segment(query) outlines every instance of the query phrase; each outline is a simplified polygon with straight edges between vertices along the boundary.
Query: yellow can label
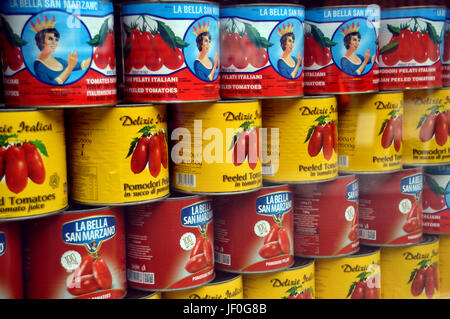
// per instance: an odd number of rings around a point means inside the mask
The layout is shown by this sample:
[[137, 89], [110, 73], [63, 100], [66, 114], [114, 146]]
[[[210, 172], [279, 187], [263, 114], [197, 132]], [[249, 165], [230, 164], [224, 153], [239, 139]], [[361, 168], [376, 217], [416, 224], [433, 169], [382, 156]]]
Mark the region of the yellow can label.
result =
[[216, 193], [235, 192], [258, 189], [262, 186], [261, 162], [260, 151], [261, 105], [259, 101], [224, 101], [216, 103], [190, 103], [174, 107], [173, 124], [174, 129], [171, 138], [174, 142], [171, 154], [173, 163], [172, 179], [173, 187], [182, 191], [196, 193]]
[[356, 254], [348, 257], [340, 258], [332, 258], [316, 259], [315, 280], [316, 278], [316, 299], [379, 299], [381, 295], [380, 286], [381, 288], [380, 253], [378, 249], [368, 253], [363, 253], [363, 248]]
[[165, 104], [157, 106], [128, 106], [108, 108], [82, 109], [71, 110], [69, 116], [70, 121], [69, 136], [69, 160], [71, 172], [71, 200], [87, 204], [115, 204], [148, 202], [169, 196], [169, 171], [166, 108]]
[[350, 95], [350, 103], [344, 107], [339, 108], [338, 144], [339, 150], [338, 162], [340, 171], [347, 172], [374, 172], [398, 170], [402, 168], [402, 131], [403, 109], [403, 92], [397, 93], [389, 93], [367, 94]]
[[447, 118], [450, 118], [450, 89], [438, 89], [436, 90], [412, 90], [404, 92], [404, 105], [403, 144], [404, 148], [403, 153], [403, 162], [406, 164], [425, 164], [450, 163], [450, 139], [448, 135], [449, 124]]
[[291, 268], [283, 271], [264, 274], [243, 274], [244, 290], [244, 299], [315, 299], [315, 272], [314, 261], [308, 261], [303, 263], [300, 267], [298, 262]]
[[65, 143], [65, 133], [63, 111], [59, 110], [31, 111], [15, 111], [1, 110], [0, 117], [0, 219], [24, 218], [61, 211], [68, 206], [68, 194]]
[[450, 299], [450, 235], [439, 235], [439, 273], [440, 283], [439, 287], [440, 293], [440, 298], [445, 299]]
[[208, 284], [198, 288], [183, 290], [168, 292], [163, 292], [162, 296], [164, 300], [165, 299], [243, 299], [243, 280], [242, 275], [229, 274], [233, 279], [221, 280], [216, 280], [217, 278], [212, 282]]
[[382, 291], [382, 297], [385, 299], [424, 299], [439, 298], [439, 242], [435, 236], [433, 236], [436, 240], [421, 243], [413, 246], [393, 247], [381, 247]]
[[263, 159], [263, 180], [278, 182], [302, 182], [326, 180], [336, 178], [338, 174], [337, 157], [337, 102], [335, 97], [319, 97], [317, 98], [287, 99], [271, 99], [263, 101], [263, 126], [267, 131], [267, 139], [263, 139], [263, 154], [270, 154], [267, 159]]

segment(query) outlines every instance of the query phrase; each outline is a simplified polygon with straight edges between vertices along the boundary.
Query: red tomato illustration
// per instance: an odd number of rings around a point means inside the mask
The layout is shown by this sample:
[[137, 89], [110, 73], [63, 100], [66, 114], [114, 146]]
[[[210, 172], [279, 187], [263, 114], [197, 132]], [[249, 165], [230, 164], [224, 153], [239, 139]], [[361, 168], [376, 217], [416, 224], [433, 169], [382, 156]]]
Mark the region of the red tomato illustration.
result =
[[5, 170], [6, 184], [9, 190], [17, 194], [24, 190], [27, 185], [28, 181], [28, 169], [25, 152], [21, 147], [17, 146], [10, 146], [6, 151], [6, 165]]
[[38, 150], [35, 145], [27, 142], [22, 145], [22, 147], [25, 152], [28, 170], [28, 176], [31, 180], [37, 184], [42, 184], [45, 180], [45, 169], [43, 161], [41, 156]]
[[328, 123], [324, 126], [323, 133], [323, 152], [324, 158], [328, 161], [331, 159], [333, 151], [333, 147], [334, 141], [332, 128], [330, 123]]
[[165, 169], [166, 168], [168, 167], [168, 150], [166, 140], [163, 132], [159, 132], [158, 136], [160, 143], [161, 162], [161, 163]]
[[273, 241], [275, 242], [270, 242], [264, 245], [258, 252], [261, 257], [266, 259], [280, 255], [282, 253], [280, 245], [278, 241]]
[[6, 150], [2, 147], [0, 147], [0, 181], [1, 181], [4, 175], [5, 171], [5, 158]]
[[443, 113], [439, 113], [436, 118], [435, 137], [436, 143], [441, 146], [445, 145], [447, 141], [448, 137], [448, 132], [447, 119], [445, 114]]
[[130, 164], [131, 165], [131, 169], [134, 174], [137, 174], [143, 171], [147, 164], [148, 160], [149, 153], [148, 151], [148, 147], [150, 139], [149, 139], [145, 137], [141, 137], [138, 142], [133, 152]]
[[204, 253], [203, 253], [196, 255], [188, 260], [185, 266], [186, 271], [193, 273], [197, 272], [206, 267], [207, 267], [207, 263], [206, 258]]
[[160, 141], [158, 137], [153, 135], [150, 139], [148, 147], [148, 156], [149, 170], [152, 176], [156, 178], [159, 174], [161, 169], [161, 158]]
[[385, 127], [382, 135], [381, 144], [383, 148], [389, 148], [393, 141], [394, 137], [394, 119], [390, 118], [392, 119], [389, 119]]
[[258, 138], [256, 129], [251, 129], [247, 136], [248, 142], [246, 143], [248, 148], [247, 154], [248, 156], [248, 162], [249, 166], [253, 171], [257, 165], [258, 157]]
[[101, 289], [109, 289], [112, 285], [112, 276], [110, 271], [103, 258], [97, 258], [92, 264], [92, 269], [94, 277], [98, 284]]
[[436, 124], [436, 114], [432, 113], [427, 116], [427, 117], [422, 125], [419, 133], [419, 137], [422, 142], [426, 142], [430, 140], [433, 136], [435, 132]]
[[403, 29], [405, 30], [401, 30], [399, 37], [398, 55], [400, 61], [404, 62], [408, 62], [412, 60], [414, 52], [413, 53], [412, 46], [412, 34], [410, 30], [408, 29]]
[[233, 153], [233, 163], [236, 167], [237, 166], [241, 165], [245, 160], [248, 154], [248, 132], [246, 131], [242, 131], [244, 132], [240, 133], [234, 146]]
[[323, 137], [323, 126], [321, 125], [317, 125], [314, 130], [309, 141], [308, 146], [308, 152], [311, 157], [315, 157], [320, 151], [322, 149]]

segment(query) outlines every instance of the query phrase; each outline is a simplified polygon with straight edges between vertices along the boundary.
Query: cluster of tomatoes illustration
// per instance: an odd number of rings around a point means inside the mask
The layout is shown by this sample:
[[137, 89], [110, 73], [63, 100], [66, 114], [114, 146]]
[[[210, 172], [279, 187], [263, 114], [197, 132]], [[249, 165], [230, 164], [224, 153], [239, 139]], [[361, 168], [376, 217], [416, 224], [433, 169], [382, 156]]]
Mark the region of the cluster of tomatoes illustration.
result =
[[205, 233], [203, 233], [196, 238], [196, 242], [194, 247], [191, 252], [190, 257], [188, 261], [185, 266], [186, 271], [190, 273], [194, 273], [199, 271], [207, 267], [213, 266], [214, 260], [212, 246], [210, 240], [207, 238]]
[[422, 142], [427, 142], [434, 137], [437, 144], [441, 146], [445, 145], [448, 139], [450, 126], [450, 111], [444, 110], [443, 111], [444, 105], [435, 105], [427, 109], [427, 113], [422, 115], [417, 126], [418, 130], [420, 127], [419, 137]]
[[421, 28], [418, 19], [414, 17], [413, 21], [415, 26], [411, 28], [408, 23], [399, 27], [388, 25], [388, 30], [391, 32], [392, 36], [388, 43], [384, 47], [380, 49], [380, 54], [385, 65], [390, 66], [396, 65], [399, 62], [409, 62], [413, 60], [419, 63], [423, 63], [429, 60], [436, 63], [440, 56], [440, 50], [439, 46], [442, 41], [442, 39], [438, 36], [434, 27], [430, 22], [426, 22], [426, 26]]
[[379, 279], [376, 274], [371, 276], [369, 272], [364, 271], [357, 275], [358, 280], [353, 282], [350, 287], [349, 291], [346, 298], [350, 297], [352, 299], [380, 299], [380, 288], [377, 287], [377, 282]]
[[132, 173], [137, 174], [142, 172], [148, 164], [149, 171], [152, 176], [156, 178], [159, 174], [162, 166], [167, 169], [168, 165], [168, 149], [164, 130], [154, 132], [157, 126], [145, 126], [138, 132], [143, 134], [138, 138], [134, 138], [130, 145], [130, 148], [126, 158], [131, 157], [130, 165]]
[[312, 299], [313, 297], [313, 289], [310, 287], [306, 289], [304, 289], [302, 285], [298, 286], [294, 286], [289, 289], [285, 292], [289, 294], [287, 297], [283, 297], [282, 299]]
[[276, 223], [272, 225], [272, 226], [269, 232], [265, 238], [263, 245], [258, 252], [262, 258], [266, 259], [278, 256], [283, 254], [287, 254], [290, 252], [291, 246], [288, 234], [286, 228]]
[[333, 152], [337, 153], [337, 134], [336, 121], [330, 119], [329, 115], [322, 115], [316, 119], [317, 125], [312, 125], [309, 130], [306, 138], [304, 143], [308, 142], [308, 154], [312, 157], [317, 156], [322, 150], [324, 158], [328, 161], [331, 159]]
[[419, 261], [418, 265], [419, 267], [414, 269], [411, 274], [408, 284], [411, 284], [411, 294], [416, 297], [420, 295], [425, 292], [426, 297], [430, 299], [433, 297], [435, 290], [439, 290], [439, 272], [437, 263], [431, 263], [430, 265], [431, 259]]
[[109, 27], [109, 20], [105, 20], [100, 29], [98, 34], [94, 36], [92, 40], [86, 42], [93, 47], [96, 47], [94, 53], [93, 62], [101, 69], [105, 69], [108, 65], [111, 69], [115, 69], [115, 53], [114, 34], [114, 30]]
[[32, 141], [28, 141], [24, 143], [10, 144], [6, 142], [8, 138], [17, 137], [16, 135], [0, 135], [0, 182], [5, 177], [6, 184], [9, 190], [17, 194], [23, 191], [26, 187], [29, 179], [37, 184], [43, 184], [46, 175], [45, 168], [41, 154], [48, 156], [45, 145], [40, 140]]
[[228, 68], [232, 66], [236, 67], [238, 69], [245, 69], [250, 65], [256, 68], [262, 68], [268, 63], [269, 59], [267, 49], [274, 44], [270, 42], [265, 38], [260, 36], [259, 32], [254, 27], [247, 23], [243, 23], [244, 27], [244, 31], [238, 31], [235, 20], [231, 19], [231, 26], [228, 28], [223, 28], [221, 31], [221, 47], [227, 50], [221, 50], [221, 67]]
[[402, 228], [406, 233], [410, 233], [417, 230], [421, 230], [422, 228], [422, 213], [420, 205], [415, 201], [414, 201], [408, 214], [406, 218], [406, 221]]
[[151, 71], [158, 71], [164, 66], [171, 70], [178, 70], [184, 63], [184, 57], [182, 49], [190, 45], [174, 34], [173, 30], [168, 25], [161, 21], [155, 19], [156, 27], [152, 28], [149, 22], [149, 18], [144, 16], [140, 16], [143, 22], [141, 28], [137, 22], [129, 26], [125, 25], [124, 28], [127, 35], [126, 41], [124, 47], [124, 56], [125, 72], [130, 73], [132, 69], [141, 70], [144, 66]]
[[450, 192], [441, 187], [433, 178], [427, 175], [424, 175], [423, 194], [423, 210], [430, 208], [435, 211], [439, 211], [447, 207], [445, 196], [450, 194]]
[[233, 150], [233, 163], [235, 166], [239, 166], [247, 160], [249, 166], [253, 171], [257, 165], [258, 160], [260, 156], [260, 136], [259, 129], [251, 126], [255, 121], [246, 121], [239, 127], [243, 130], [235, 134], [231, 145], [229, 150]]
[[2, 27], [3, 25], [2, 31], [0, 34], [0, 38], [2, 50], [2, 55], [3, 71], [7, 71], [8, 67], [13, 71], [18, 71], [24, 62], [23, 56], [20, 48], [28, 43], [19, 37], [12, 29], [8, 22], [1, 16], [0, 20]]
[[104, 259], [96, 255], [87, 254], [83, 257], [81, 262], [77, 268], [67, 277], [66, 288], [69, 293], [76, 296], [93, 292], [100, 289], [104, 290], [112, 287], [112, 275]]
[[393, 110], [388, 114], [389, 118], [384, 120], [378, 135], [382, 135], [381, 140], [381, 144], [383, 148], [387, 149], [394, 143], [394, 148], [396, 152], [399, 152], [402, 142], [402, 127], [403, 117], [398, 115], [399, 110]]
[[315, 63], [319, 66], [326, 66], [331, 62], [332, 58], [332, 54], [330, 48], [337, 44], [326, 37], [323, 33], [316, 25], [309, 24], [311, 31], [305, 34], [304, 52], [305, 56], [304, 61], [304, 67], [310, 67]]

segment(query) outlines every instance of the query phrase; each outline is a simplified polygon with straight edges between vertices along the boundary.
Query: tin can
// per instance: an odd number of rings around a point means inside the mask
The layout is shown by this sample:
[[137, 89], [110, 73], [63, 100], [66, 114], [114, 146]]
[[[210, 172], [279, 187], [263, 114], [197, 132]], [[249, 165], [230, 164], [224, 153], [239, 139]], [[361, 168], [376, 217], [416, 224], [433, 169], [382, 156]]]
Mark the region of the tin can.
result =
[[448, 130], [448, 124], [446, 119], [450, 109], [450, 88], [445, 89], [427, 90], [412, 90], [404, 92], [404, 109], [403, 132], [403, 154], [402, 159], [404, 164], [411, 165], [432, 165], [450, 163], [450, 140], [445, 132]]
[[219, 27], [219, 5], [209, 1], [193, 0], [189, 1], [156, 1], [128, 2], [121, 5], [122, 32], [125, 78], [125, 99], [129, 102], [179, 102], [214, 101], [219, 99], [219, 67], [220, 42]]
[[376, 174], [364, 174], [358, 175], [359, 185], [359, 242], [365, 245], [386, 246], [404, 246], [418, 243], [422, 237], [422, 196], [423, 176], [421, 168], [408, 168], [394, 173]]
[[289, 267], [294, 263], [293, 252], [293, 205], [291, 188], [287, 185], [267, 186], [256, 192], [238, 195], [214, 197], [215, 219], [215, 252], [216, 268], [224, 271], [244, 274], [249, 273], [264, 273], [280, 271]]
[[252, 98], [297, 97], [303, 95], [303, 82], [304, 34], [303, 27], [305, 16], [304, 7], [297, 4], [281, 3], [259, 3], [225, 5], [220, 12], [222, 51], [220, 70], [221, 74], [220, 93], [223, 98]]
[[172, 176], [172, 187], [180, 192], [198, 194], [227, 194], [249, 192], [259, 189], [262, 185], [260, 146], [261, 111], [261, 103], [256, 100], [242, 101], [238, 100], [230, 101], [223, 100], [216, 103], [194, 103], [172, 105], [171, 113], [172, 142], [173, 140], [172, 155], [173, 168], [171, 172]]
[[212, 202], [208, 196], [185, 196], [176, 194], [171, 197], [155, 203], [127, 207], [127, 270], [128, 286], [139, 290], [150, 291], [170, 291], [194, 288], [204, 285], [214, 279], [215, 275], [213, 249], [214, 242], [213, 215]]
[[339, 153], [338, 159], [339, 171], [357, 173], [384, 172], [395, 171], [402, 168], [402, 132], [403, 110], [403, 92], [398, 92], [388, 93], [382, 93], [349, 95], [349, 102], [346, 106], [339, 107], [338, 143]]
[[381, 278], [380, 263], [380, 249], [375, 247], [361, 246], [360, 250], [356, 253], [347, 257], [333, 258], [321, 258], [315, 260], [315, 272], [316, 294], [316, 299], [380, 299], [381, 293], [380, 294], [381, 285], [380, 276]]
[[324, 257], [335, 257], [353, 254], [359, 250], [359, 243], [358, 232], [359, 228], [358, 205], [358, 180], [355, 175], [341, 175], [336, 180], [322, 183], [314, 183], [302, 185], [292, 185], [294, 197], [294, 255], [315, 258]]
[[381, 278], [382, 294], [382, 299], [424, 299], [439, 298], [439, 237], [435, 236], [425, 235], [422, 241], [413, 246], [399, 247], [385, 247], [381, 248], [381, 264], [382, 274]]
[[450, 271], [450, 236], [446, 235], [439, 235], [439, 262], [438, 266], [439, 274], [439, 283], [440, 299], [450, 299], [450, 275], [449, 277]]
[[24, 252], [25, 294], [27, 299], [120, 299], [125, 297], [127, 290], [125, 256], [125, 226], [122, 208], [99, 207], [89, 208], [82, 206], [72, 206], [68, 211], [58, 215], [27, 221], [24, 226]]
[[441, 51], [442, 57], [441, 57], [443, 65], [443, 72], [442, 76], [443, 80], [443, 86], [450, 86], [450, 9], [448, 8], [447, 7], [446, 14], [446, 18], [443, 33], [443, 42]]
[[64, 118], [62, 110], [12, 109], [0, 109], [0, 220], [23, 219], [57, 213], [66, 209], [68, 205]]
[[305, 28], [305, 68], [304, 89], [306, 94], [341, 93], [356, 93], [378, 91], [379, 85], [379, 76], [377, 54], [378, 47], [377, 43], [380, 24], [380, 6], [374, 5], [362, 5], [319, 7], [306, 9]]
[[23, 266], [22, 257], [22, 234], [20, 222], [2, 222], [0, 225], [0, 299], [23, 299], [23, 276], [22, 272]]
[[243, 274], [244, 288], [244, 299], [315, 299], [314, 259], [299, 258], [295, 258], [295, 263], [290, 267], [284, 270], [277, 272], [265, 274]]
[[114, 48], [114, 25], [112, 1], [88, 0], [83, 2], [43, 1], [26, 2], [22, 1], [3, 1], [0, 7], [1, 17], [4, 33], [0, 36], [3, 50], [5, 103], [10, 106], [59, 107], [111, 105], [116, 103], [116, 72]]
[[424, 170], [423, 197], [422, 201], [423, 207], [423, 230], [425, 233], [436, 234], [450, 234], [450, 211], [448, 201], [450, 198], [450, 165], [442, 165], [440, 166], [426, 167]]
[[201, 287], [185, 290], [170, 292], [163, 292], [163, 299], [243, 299], [243, 280], [242, 275], [238, 274], [229, 273], [221, 271], [217, 271], [214, 280], [207, 284]]
[[[263, 179], [271, 183], [280, 182], [292, 184], [325, 181], [334, 179], [338, 177], [337, 154], [337, 118], [338, 114], [336, 98], [332, 96], [322, 97], [307, 97], [300, 99], [292, 99], [280, 100], [275, 99], [263, 101], [263, 126], [267, 131], [267, 138], [263, 138], [262, 152], [263, 156]], [[269, 149], [271, 155], [267, 156]]]
[[69, 163], [71, 174], [71, 200], [87, 205], [126, 205], [155, 201], [169, 196], [169, 171], [166, 106], [136, 105], [126, 104], [111, 108], [88, 108], [71, 110], [69, 114]]
[[153, 292], [148, 292], [135, 289], [128, 289], [125, 299], [163, 299], [162, 296], [161, 292], [157, 291]]
[[380, 52], [380, 90], [420, 88], [434, 88], [442, 86], [442, 66], [441, 53], [443, 41], [443, 31], [446, 12], [445, 7], [429, 5], [431, 6], [421, 6], [399, 7], [381, 10], [381, 22], [379, 42]]

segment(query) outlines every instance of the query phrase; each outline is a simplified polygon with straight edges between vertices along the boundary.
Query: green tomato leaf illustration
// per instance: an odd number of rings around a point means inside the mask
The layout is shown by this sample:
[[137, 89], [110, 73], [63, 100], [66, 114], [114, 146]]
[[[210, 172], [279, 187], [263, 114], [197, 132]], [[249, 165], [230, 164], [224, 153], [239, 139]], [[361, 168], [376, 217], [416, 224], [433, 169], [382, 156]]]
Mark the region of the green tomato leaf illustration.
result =
[[41, 141], [39, 140], [35, 140], [33, 141], [29, 141], [29, 143], [30, 143], [36, 146], [36, 147], [39, 151], [39, 152], [43, 154], [44, 156], [49, 157], [45, 144]]

